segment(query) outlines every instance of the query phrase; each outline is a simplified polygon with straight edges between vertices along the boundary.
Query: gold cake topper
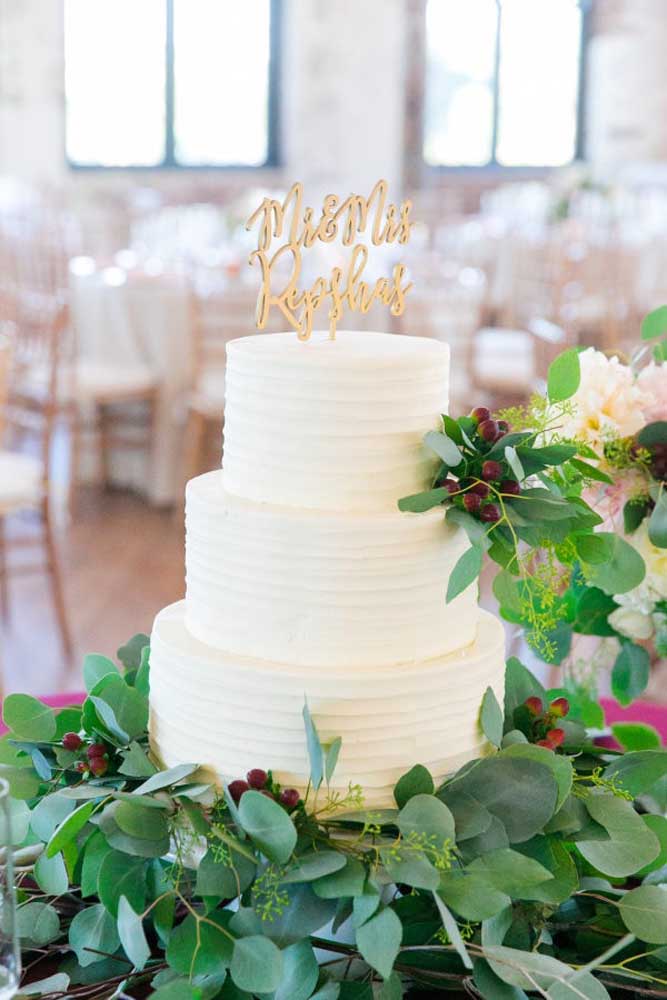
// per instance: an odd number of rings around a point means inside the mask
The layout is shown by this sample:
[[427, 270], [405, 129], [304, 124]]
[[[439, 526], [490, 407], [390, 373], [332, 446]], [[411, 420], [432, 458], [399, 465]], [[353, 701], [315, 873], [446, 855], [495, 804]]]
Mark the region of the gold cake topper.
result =
[[[353, 193], [343, 200], [333, 193], [325, 196], [319, 218], [312, 207], [303, 207], [303, 184], [295, 182], [283, 201], [266, 197], [245, 224], [248, 231], [259, 223], [257, 249], [250, 254], [249, 264], [260, 263], [262, 280], [257, 303], [256, 325], [260, 330], [265, 328], [271, 307], [276, 305], [302, 341], [308, 340], [312, 333], [314, 313], [323, 302], [329, 300], [329, 336], [334, 340], [338, 323], [345, 308], [366, 314], [376, 300], [386, 305], [394, 316], [401, 315], [412, 283], [405, 281], [406, 267], [403, 263], [395, 263], [391, 278], [381, 277], [372, 282], [362, 279], [369, 255], [368, 244], [357, 240], [368, 232], [373, 245], [408, 243], [412, 223], [410, 219], [411, 201], [405, 200], [399, 205], [387, 202], [387, 181], [379, 180], [367, 198]], [[342, 245], [352, 248], [346, 267], [333, 267], [329, 276], [318, 276], [309, 289], [301, 289], [299, 284], [302, 268], [302, 251], [317, 242], [332, 243], [340, 233]], [[279, 292], [272, 291], [272, 277], [286, 257], [291, 267], [286, 283]], [[282, 237], [287, 241], [271, 252], [272, 240]]]

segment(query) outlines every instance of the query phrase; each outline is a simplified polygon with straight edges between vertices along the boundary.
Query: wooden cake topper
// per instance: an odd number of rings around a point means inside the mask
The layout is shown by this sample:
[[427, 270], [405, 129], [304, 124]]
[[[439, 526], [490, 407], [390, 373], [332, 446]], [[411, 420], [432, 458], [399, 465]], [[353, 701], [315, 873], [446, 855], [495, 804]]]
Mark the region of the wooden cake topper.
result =
[[[366, 314], [377, 300], [387, 305], [394, 316], [402, 315], [405, 305], [405, 298], [413, 284], [405, 281], [406, 267], [402, 262], [395, 265], [390, 278], [382, 277], [372, 282], [362, 279], [369, 255], [368, 245], [359, 238], [366, 236], [376, 246], [394, 243], [407, 244], [412, 224], [410, 220], [411, 201], [407, 200], [398, 205], [387, 203], [387, 181], [379, 180], [368, 197], [352, 194], [343, 200], [333, 193], [326, 196], [318, 219], [313, 208], [303, 206], [303, 185], [295, 182], [282, 202], [267, 196], [247, 221], [246, 229], [251, 230], [258, 224], [258, 246], [249, 256], [249, 264], [260, 263], [262, 280], [257, 303], [256, 326], [264, 330], [272, 306], [278, 307], [301, 340], [308, 340], [312, 333], [314, 313], [321, 304], [328, 300], [329, 336], [334, 340], [338, 323], [345, 308]], [[318, 276], [309, 289], [302, 289], [299, 284], [302, 267], [302, 251], [318, 241], [332, 243], [338, 236], [343, 246], [352, 248], [346, 267], [333, 267], [329, 276]], [[286, 258], [290, 266], [289, 276], [283, 287], [275, 293], [272, 288], [272, 278]], [[286, 239], [276, 250], [272, 250], [273, 239]]]

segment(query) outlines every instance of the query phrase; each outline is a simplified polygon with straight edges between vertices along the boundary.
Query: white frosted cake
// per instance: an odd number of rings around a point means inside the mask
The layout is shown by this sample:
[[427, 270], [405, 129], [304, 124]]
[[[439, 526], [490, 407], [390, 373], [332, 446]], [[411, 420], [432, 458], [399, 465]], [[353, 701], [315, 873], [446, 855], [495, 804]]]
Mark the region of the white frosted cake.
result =
[[350, 783], [361, 785], [368, 805], [390, 805], [395, 780], [416, 763], [425, 764], [438, 780], [484, 749], [477, 716], [488, 685], [502, 702], [504, 634], [500, 621], [479, 610], [475, 585], [447, 606], [445, 597], [449, 573], [469, 543], [460, 530], [446, 525], [441, 508], [422, 514], [399, 513], [397, 499], [430, 486], [435, 466], [421, 443], [425, 432], [438, 426], [448, 403], [449, 355], [447, 346], [430, 339], [362, 332], [340, 332], [334, 341], [322, 332], [304, 344], [292, 333], [250, 336], [228, 344], [224, 468], [190, 481], [186, 496], [186, 599], [158, 614], [151, 641], [151, 737], [154, 750], [167, 766], [186, 761], [201, 761], [216, 779], [235, 780], [254, 767], [271, 768], [280, 783], [304, 789], [309, 771], [302, 713], [305, 698], [323, 742], [342, 736], [342, 750], [332, 786], [345, 793]]

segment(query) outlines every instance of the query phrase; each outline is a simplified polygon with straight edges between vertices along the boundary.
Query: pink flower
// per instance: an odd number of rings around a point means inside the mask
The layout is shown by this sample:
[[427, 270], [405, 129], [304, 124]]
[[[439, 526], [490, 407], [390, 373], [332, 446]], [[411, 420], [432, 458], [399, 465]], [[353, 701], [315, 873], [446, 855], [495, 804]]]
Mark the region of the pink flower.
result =
[[645, 399], [642, 408], [646, 422], [649, 423], [660, 420], [667, 420], [667, 365], [660, 365], [652, 362], [639, 373], [637, 383]]

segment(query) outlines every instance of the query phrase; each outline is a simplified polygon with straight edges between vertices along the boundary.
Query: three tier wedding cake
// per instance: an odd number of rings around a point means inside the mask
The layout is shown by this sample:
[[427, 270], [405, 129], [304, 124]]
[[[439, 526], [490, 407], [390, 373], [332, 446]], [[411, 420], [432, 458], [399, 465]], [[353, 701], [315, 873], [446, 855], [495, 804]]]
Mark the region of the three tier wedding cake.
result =
[[310, 774], [302, 714], [305, 699], [323, 742], [342, 737], [342, 748], [332, 787], [344, 793], [350, 784], [361, 785], [367, 806], [391, 805], [395, 781], [417, 762], [426, 765], [437, 780], [481, 752], [484, 741], [478, 725], [480, 702], [489, 685], [502, 703], [505, 637], [500, 622], [478, 608], [475, 585], [446, 605], [447, 578], [468, 543], [461, 531], [446, 524], [441, 510], [420, 514], [399, 513], [397, 498], [427, 488], [434, 474], [433, 462], [421, 443], [425, 432], [437, 427], [448, 403], [449, 353], [447, 345], [425, 338], [362, 332], [339, 332], [335, 340], [320, 332], [302, 344], [293, 333], [248, 336], [228, 344], [224, 468], [193, 479], [186, 489], [186, 598], [157, 615], [151, 642], [151, 736], [153, 749], [167, 766], [193, 760], [205, 762], [214, 780], [232, 781], [254, 767], [271, 768], [278, 782], [304, 790]]

